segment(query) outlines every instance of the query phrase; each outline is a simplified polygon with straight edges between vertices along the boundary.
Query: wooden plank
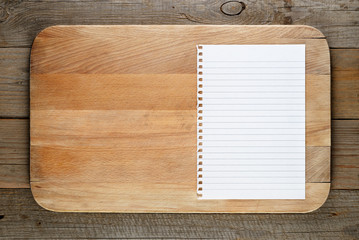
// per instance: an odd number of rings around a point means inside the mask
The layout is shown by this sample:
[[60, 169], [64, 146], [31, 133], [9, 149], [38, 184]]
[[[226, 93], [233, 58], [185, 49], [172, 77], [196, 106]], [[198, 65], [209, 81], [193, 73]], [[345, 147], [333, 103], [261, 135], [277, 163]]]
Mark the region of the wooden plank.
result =
[[[70, 79], [67, 74], [33, 74], [32, 79], [38, 83], [42, 88], [32, 88], [32, 106], [40, 110], [52, 109], [67, 110], [60, 119], [63, 119], [75, 110], [139, 110], [143, 109], [160, 110], [192, 110], [192, 121], [195, 117], [196, 113], [196, 74], [179, 74], [72, 74]], [[330, 110], [330, 96], [327, 91], [330, 87], [330, 78], [326, 75], [322, 75], [306, 74], [307, 79], [306, 98], [311, 100], [312, 104], [307, 105], [306, 111], [307, 115], [306, 124], [306, 146], [330, 146]], [[50, 116], [53, 118], [63, 114], [60, 112], [53, 111]], [[47, 119], [47, 116], [35, 117], [35, 122]], [[46, 111], [38, 112], [39, 115], [48, 114]], [[92, 96], [87, 96], [90, 91]], [[84, 69], [87, 64], [83, 64]], [[193, 131], [193, 136], [197, 133]], [[102, 83], [106, 80], [106, 84]]]
[[[359, 120], [334, 120], [332, 123], [333, 136], [332, 163], [332, 189], [359, 189], [359, 164], [357, 160], [359, 157], [359, 131]], [[0, 188], [9, 187], [18, 187], [18, 182], [21, 182], [21, 187], [29, 187], [28, 182], [29, 174], [27, 164], [29, 155], [28, 154], [28, 148], [29, 144], [27, 135], [23, 134], [19, 134], [18, 138], [14, 141], [9, 142], [1, 141], [2, 146], [0, 150], [4, 152], [0, 155], [4, 156], [8, 155], [8, 158], [2, 158], [1, 173]], [[28, 132], [28, 120], [22, 120], [18, 119], [6, 120], [2, 119], [0, 122], [1, 132], [0, 136], [9, 136], [15, 133], [24, 133]], [[13, 159], [20, 159], [14, 161], [22, 165], [8, 166], [5, 165], [12, 165]], [[327, 179], [325, 175], [321, 174], [316, 175]], [[319, 168], [314, 168], [307, 164], [307, 167], [313, 169], [317, 169]], [[310, 178], [313, 183], [319, 181]], [[22, 129], [18, 131], [14, 131], [14, 129]], [[321, 156], [314, 153], [317, 157]]]
[[[29, 147], [28, 138], [28, 120], [6, 120], [4, 119], [0, 121], [1, 136], [5, 136], [1, 142], [2, 146], [0, 149], [3, 157], [2, 161], [0, 183], [0, 188], [21, 187], [29, 187], [29, 177], [28, 160], [29, 152], [28, 145]], [[307, 154], [307, 158], [312, 160], [307, 162], [307, 182], [324, 182], [328, 181], [329, 177], [327, 169], [319, 168], [318, 165], [325, 165], [319, 163], [322, 161], [329, 161], [327, 155], [331, 152], [325, 148], [323, 150], [317, 151], [321, 148], [308, 147]], [[67, 131], [72, 132], [72, 128], [78, 128], [78, 126], [73, 125], [69, 128], [53, 129], [55, 131]], [[101, 128], [97, 128], [101, 135], [109, 126], [105, 124]], [[51, 169], [58, 163], [54, 162], [46, 170], [47, 173], [51, 173]], [[121, 133], [114, 132], [110, 135], [114, 138], [121, 136]], [[140, 133], [145, 135], [148, 134], [152, 134], [155, 132], [145, 132], [141, 131]], [[64, 139], [55, 138], [60, 144]], [[90, 160], [85, 166], [93, 164]], [[11, 136], [10, 140], [6, 140], [6, 136]], [[122, 155], [125, 159], [131, 155]], [[64, 158], [63, 161], [68, 162], [69, 159]], [[71, 168], [71, 164], [67, 163], [69, 168]], [[43, 129], [47, 129], [47, 127], [43, 125]], [[76, 171], [73, 167], [70, 171]], [[76, 176], [81, 178], [81, 174]], [[56, 136], [59, 133], [54, 132]], [[99, 165], [97, 169], [101, 169]], [[51, 149], [46, 150], [50, 151]]]
[[330, 152], [331, 148], [329, 147], [306, 147], [306, 182], [310, 182], [314, 183], [319, 182], [329, 182], [331, 181], [330, 174], [330, 166], [331, 166], [330, 162], [331, 158], [330, 157], [331, 153]]
[[[46, 158], [47, 162], [33, 162], [32, 167], [32, 181], [38, 181], [50, 178], [59, 182], [68, 181], [76, 181], [81, 182], [101, 176], [101, 181], [110, 182], [120, 181], [125, 182], [137, 180], [162, 182], [171, 179], [176, 182], [183, 182], [187, 179], [191, 180], [192, 175], [186, 169], [195, 167], [192, 161], [184, 161], [184, 159], [196, 159], [196, 125], [192, 123], [196, 118], [196, 111], [190, 110], [183, 111], [163, 110], [156, 112], [149, 110], [138, 110], [134, 111], [128, 110], [115, 111], [111, 110], [101, 111], [101, 114], [96, 114], [92, 111], [86, 110], [79, 112], [71, 110], [54, 111], [49, 112], [41, 110], [32, 118], [32, 126], [38, 130], [32, 137], [32, 158]], [[330, 147], [315, 147], [307, 146], [306, 151], [307, 170], [306, 175], [307, 182], [330, 182]], [[171, 165], [172, 171], [160, 174], [155, 174], [157, 168], [165, 168]], [[97, 162], [94, 155], [95, 151], [105, 152], [108, 159], [104, 159], [104, 154]], [[167, 157], [166, 161], [161, 161], [155, 153], [160, 150]], [[138, 147], [137, 155], [132, 148], [134, 145]], [[66, 177], [69, 172], [74, 173], [70, 179]], [[109, 124], [108, 118], [117, 120]], [[171, 135], [172, 131], [176, 131], [176, 136]], [[107, 173], [107, 168], [111, 169], [111, 174]], [[176, 149], [171, 149], [173, 145], [177, 145]], [[76, 112], [76, 120], [72, 117]], [[62, 171], [58, 171], [57, 167], [61, 167]], [[67, 146], [68, 142], [71, 142], [71, 146]], [[78, 162], [82, 163], [78, 169]], [[85, 123], [80, 119], [86, 119]], [[50, 123], [48, 118], [53, 119]], [[77, 159], [74, 163], [75, 154]], [[139, 164], [143, 168], [138, 168]], [[176, 178], [171, 177], [174, 174]]]
[[24, 48], [0, 48], [0, 117], [29, 117], [29, 65], [30, 49]]
[[29, 188], [29, 121], [24, 119], [1, 119], [0, 122], [0, 188]]
[[302, 200], [221, 200], [201, 201], [197, 199], [196, 186], [196, 182], [188, 184], [185, 179], [183, 183], [174, 183], [173, 181], [159, 182], [149, 182], [143, 181], [137, 182], [135, 178], [132, 182], [91, 182], [85, 181], [81, 182], [77, 181], [56, 182], [46, 181], [31, 181], [30, 184], [32, 193], [37, 203], [44, 208], [52, 211], [65, 212], [110, 212], [133, 213], [163, 213], [167, 212], [174, 213], [255, 213], [261, 212], [272, 213], [276, 213], [297, 212], [302, 213], [314, 211], [323, 205], [327, 198], [330, 188], [330, 183], [306, 183], [306, 199]]
[[[330, 66], [329, 49], [323, 35], [316, 29], [306, 26], [155, 26], [60, 26], [47, 28], [38, 35], [34, 42], [31, 54], [31, 144], [31, 188], [36, 199], [43, 207], [57, 211], [154, 212], [307, 212], [318, 208], [326, 199], [330, 186], [329, 179], [330, 149]], [[309, 165], [307, 175], [312, 182], [306, 182], [306, 200], [224, 200], [202, 201], [198, 199], [195, 189], [197, 184], [196, 157], [196, 44], [249, 44], [306, 43], [306, 141], [308, 161], [314, 158], [314, 163]], [[147, 102], [140, 106], [136, 99], [142, 99]], [[325, 164], [316, 171], [312, 166]]]
[[306, 74], [306, 138], [306, 146], [330, 146], [331, 142], [330, 125], [331, 118], [330, 105], [330, 75], [322, 75]]
[[[1, 59], [0, 64], [0, 117], [5, 117], [18, 118], [29, 117], [29, 92], [28, 88], [29, 82], [29, 75], [28, 70], [29, 66], [29, 49], [23, 49], [19, 48], [11, 49], [0, 48], [0, 55]], [[335, 119], [359, 119], [359, 95], [355, 93], [359, 92], [359, 50], [353, 49], [332, 49], [330, 53], [332, 62], [332, 117]], [[144, 81], [148, 78], [138, 75], [135, 76], [129, 75], [133, 81], [137, 80]], [[142, 98], [137, 100], [138, 107], [145, 103]], [[112, 88], [108, 88], [108, 96], [112, 96], [113, 92]], [[97, 101], [92, 101], [92, 106], [95, 107], [99, 104]], [[172, 75], [166, 77], [180, 77], [185, 75]], [[66, 81], [62, 80], [57, 83], [65, 85]], [[319, 98], [318, 104], [324, 103]], [[88, 87], [88, 84], [83, 84], [82, 87]], [[121, 85], [120, 88], [126, 88], [126, 85]], [[62, 77], [59, 75], [51, 75], [54, 77]], [[81, 106], [81, 102], [76, 101], [78, 105]], [[79, 95], [70, 95], [75, 98]], [[86, 82], [86, 79], [82, 79], [83, 83]], [[49, 90], [49, 96], [53, 93]], [[68, 89], [69, 93], [74, 90]], [[179, 93], [173, 92], [174, 96]], [[161, 104], [166, 104], [163, 100]], [[38, 78], [44, 78], [43, 75]], [[159, 81], [158, 86], [161, 86]]]
[[[32, 181], [40, 181], [50, 178], [54, 181], [66, 183], [75, 181], [82, 182], [100, 175], [103, 176], [101, 180], [105, 182], [115, 182], [120, 181], [126, 183], [133, 181], [152, 181], [161, 182], [166, 181], [176, 183], [188, 183], [187, 179], [191, 179], [192, 174], [183, 170], [190, 168], [188, 163], [181, 161], [181, 157], [189, 157], [180, 153], [187, 149], [181, 148], [175, 151], [167, 150], [162, 150], [162, 153], [170, 158], [167, 162], [157, 161], [155, 150], [144, 147], [139, 153], [145, 156], [140, 159], [136, 158], [131, 150], [123, 149], [118, 150], [110, 149], [102, 150], [106, 151], [109, 161], [105, 162], [96, 162], [87, 147], [81, 148], [76, 150], [79, 154], [77, 160], [82, 162], [81, 168], [68, 156], [72, 153], [64, 149], [51, 147], [33, 147], [34, 155], [41, 156], [49, 156], [52, 158], [45, 163], [40, 164], [36, 163], [32, 165], [32, 170], [33, 174]], [[321, 182], [330, 182], [330, 147], [307, 147], [306, 150], [306, 182], [312, 183]], [[162, 173], [161, 175], [156, 174], [156, 168], [166, 168], [171, 167], [174, 171]], [[60, 164], [64, 170], [60, 172], [55, 168]], [[75, 175], [67, 179], [68, 172], [71, 172]], [[115, 159], [122, 162], [117, 164], [113, 163]], [[193, 144], [187, 148], [196, 148]], [[110, 175], [107, 168], [112, 168]], [[196, 157], [189, 153], [190, 157]], [[143, 168], [137, 168], [140, 164]], [[172, 178], [174, 174], [177, 178]], [[152, 164], [156, 161], [156, 165]]]
[[29, 164], [29, 121], [25, 119], [14, 120], [12, 119], [1, 119], [0, 122], [0, 165], [9, 164], [15, 165], [24, 164]]
[[[94, 112], [90, 110], [76, 111], [54, 111], [52, 115], [45, 111], [41, 110], [33, 114], [32, 123], [33, 128], [37, 130], [32, 136], [31, 143], [31, 181], [43, 181], [52, 180], [60, 182], [85, 182], [90, 181], [113, 182], [124, 182], [188, 183], [195, 191], [196, 177], [196, 110], [187, 111], [167, 110], [156, 111], [148, 110], [135, 110], [117, 111], [107, 110]], [[46, 115], [50, 119], [54, 119], [51, 123], [42, 118]], [[85, 124], [84, 119], [88, 119]]]
[[171, 214], [140, 214], [72, 213], [56, 213], [44, 210], [36, 204], [29, 189], [0, 189], [0, 235], [5, 239], [15, 238], [28, 239], [117, 239], [201, 239], [205, 238], [216, 239], [356, 239], [359, 234], [359, 191], [333, 190], [324, 206], [312, 213], [306, 214]]
[[[316, 29], [308, 26], [230, 26], [226, 25], [216, 26], [190, 26], [162, 25], [148, 26], [144, 25], [112, 26], [100, 25], [102, 26], [58, 26], [50, 27], [38, 34], [32, 46], [31, 72], [35, 74], [165, 74], [196, 74], [196, 59], [195, 44], [306, 44], [306, 74], [321, 75], [330, 75], [330, 60], [327, 42], [323, 34]], [[56, 55], [60, 50], [62, 55]], [[76, 58], [72, 57], [76, 52]]]
[[0, 167], [0, 188], [28, 188], [30, 187], [29, 180], [29, 164], [24, 165], [24, 164], [17, 165], [15, 164], [1, 164]]
[[336, 120], [332, 122], [333, 126], [333, 131], [332, 166], [333, 170], [332, 175], [333, 188], [338, 189], [358, 189], [359, 185], [359, 120], [350, 120], [342, 121]]
[[[359, 76], [355, 64], [358, 58], [359, 51], [352, 49], [333, 49], [331, 52], [332, 60], [333, 86], [332, 94], [338, 94], [345, 92], [352, 92], [351, 89], [356, 89], [356, 76]], [[354, 172], [349, 173], [343, 164], [344, 159], [352, 158], [352, 163], [356, 164], [355, 159], [359, 158], [358, 154], [354, 148], [346, 149], [347, 153], [345, 157], [340, 155], [336, 156], [336, 147], [333, 151], [333, 173], [336, 177], [333, 180], [333, 189], [339, 188], [344, 189], [358, 189], [359, 185], [358, 174]], [[9, 158], [1, 158], [2, 163], [9, 163], [13, 162], [15, 157], [17, 163], [28, 162], [28, 150], [24, 151], [27, 147], [28, 141], [21, 137], [14, 143], [9, 143], [1, 142], [5, 148], [0, 149], [2, 152], [1, 157], [6, 152], [10, 153]], [[334, 118], [358, 118], [357, 112], [358, 106], [356, 106], [358, 99], [349, 97], [350, 101], [345, 100], [345, 94], [343, 94], [343, 101], [339, 102], [338, 98], [334, 97], [332, 110]], [[26, 98], [16, 94], [18, 104], [9, 103], [5, 109], [14, 112], [15, 115], [10, 115], [13, 117], [27, 117], [22, 113], [18, 115], [18, 109], [23, 109], [25, 105], [27, 110], [28, 90], [25, 90], [21, 84], [14, 84], [8, 85], [4, 82], [4, 91], [0, 91], [0, 95], [5, 93], [12, 85]], [[5, 124], [2, 122], [0, 126], [2, 130], [1, 136], [17, 134], [28, 132], [28, 120], [11, 120], [15, 124]], [[18, 71], [22, 69], [26, 69], [26, 65], [28, 60], [28, 54], [29, 50], [24, 49], [0, 49], [0, 53], [3, 50], [15, 52], [21, 56], [15, 58], [26, 59], [26, 61], [22, 61], [18, 68], [8, 68], [12, 71], [8, 73], [11, 76], [21, 76], [27, 72]], [[349, 139], [355, 132], [355, 124], [350, 129], [344, 133], [333, 125], [333, 131], [336, 131], [341, 136], [347, 134]], [[4, 59], [0, 62], [0, 66], [13, 66], [11, 54], [4, 54]], [[337, 81], [346, 81], [345, 73], [349, 75], [351, 80], [346, 83], [346, 87], [338, 91], [337, 85]], [[16, 171], [17, 176], [25, 182], [28, 178], [21, 178], [27, 174], [20, 172], [26, 168], [22, 168]], [[340, 124], [345, 124], [345, 121], [334, 121]], [[6, 174], [2, 174], [2, 179], [7, 178]], [[2, 117], [6, 116], [1, 108]], [[15, 131], [17, 127], [22, 130]], [[20, 99], [27, 99], [26, 102]], [[340, 61], [332, 59], [342, 59]], [[1, 100], [5, 98], [1, 95]], [[343, 148], [340, 145], [339, 150]], [[10, 182], [13, 180], [4, 180]], [[3, 81], [2, 77], [0, 81]], [[24, 132], [22, 129], [26, 129]], [[4, 67], [3, 69], [8, 69]]]
[[[74, 110], [94, 110], [98, 109], [109, 110], [139, 110], [146, 109], [169, 110], [192, 110], [196, 115], [196, 103], [197, 91], [196, 74], [73, 74], [71, 79], [65, 74], [35, 74], [31, 76], [41, 85], [41, 89], [35, 88], [32, 91], [32, 105], [39, 109], [47, 109], [48, 105], [51, 105], [53, 109]], [[87, 93], [92, 90], [92, 97], [87, 99]], [[62, 88], [65, 91], [57, 91]], [[173, 101], [168, 101], [168, 99], [173, 99]], [[88, 100], [83, 101], [84, 97]], [[81, 87], [82, 91], [78, 91]], [[154, 88], [158, 90], [153, 91]], [[151, 99], [154, 101], [147, 101]]]
[[359, 53], [359, 49], [344, 50], [334, 49], [331, 52], [332, 74], [332, 117], [335, 119], [359, 119]]
[[[332, 189], [359, 189], [359, 167], [357, 159], [359, 158], [359, 147], [357, 143], [359, 136], [358, 130], [359, 126], [359, 120], [336, 120], [332, 122], [333, 124], [333, 140], [332, 163]], [[28, 143], [28, 139], [25, 134], [18, 136], [17, 140], [6, 144], [1, 150], [5, 152], [13, 152], [15, 156], [15, 159], [20, 159], [18, 163], [24, 162], [28, 163]], [[28, 180], [28, 168], [20, 166], [10, 167], [13, 168], [19, 168], [13, 172], [12, 172], [8, 166], [6, 169], [2, 166], [1, 183], [0, 187], [9, 187], [9, 183], [15, 180], [19, 180], [24, 184], [26, 184]], [[0, 126], [2, 127], [1, 136], [8, 136], [17, 132], [12, 129], [25, 129], [18, 132], [23, 133], [28, 132], [28, 120], [6, 120], [2, 119]], [[11, 160], [12, 155], [9, 155], [9, 158], [3, 158], [3, 163], [11, 164], [13, 160]], [[322, 174], [318, 174], [318, 176], [323, 176]], [[18, 186], [15, 183], [14, 187]], [[314, 183], [317, 180], [313, 180]], [[29, 185], [23, 185], [27, 187]]]
[[359, 2], [355, 1], [340, 0], [328, 2], [324, 0], [306, 1], [297, 0], [285, 1], [268, 0], [254, 1], [243, 1], [245, 8], [240, 15], [230, 16], [223, 14], [220, 9], [223, 2], [214, 0], [208, 1], [204, 0], [196, 1], [174, 1], [168, 0], [164, 1], [156, 0], [150, 2], [145, 0], [127, 1], [114, 1], [108, 0], [99, 2], [93, 1], [56, 1], [43, 0], [39, 1], [7, 1], [3, 4], [2, 25], [0, 32], [0, 47], [29, 47], [37, 33], [49, 26], [63, 24], [178, 24], [233, 24], [237, 25], [292, 24], [300, 25], [305, 24], [316, 27], [326, 35], [330, 46], [336, 48], [359, 48], [359, 27], [357, 23]]

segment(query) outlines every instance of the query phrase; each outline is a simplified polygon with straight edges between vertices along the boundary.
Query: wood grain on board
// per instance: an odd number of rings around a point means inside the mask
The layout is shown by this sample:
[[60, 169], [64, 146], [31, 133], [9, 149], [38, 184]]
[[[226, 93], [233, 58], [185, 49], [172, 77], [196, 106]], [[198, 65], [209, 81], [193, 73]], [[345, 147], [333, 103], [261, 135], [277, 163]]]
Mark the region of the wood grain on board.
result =
[[[29, 118], [29, 57], [30, 49], [24, 48], [0, 48], [0, 117], [5, 118]], [[355, 93], [359, 92], [359, 49], [330, 49], [331, 60], [332, 84], [331, 88], [332, 100], [331, 98], [332, 108], [332, 119], [359, 119], [359, 95]], [[137, 76], [128, 75], [128, 77], [135, 77], [144, 81], [148, 80], [145, 76], [135, 75]], [[137, 99], [136, 103], [140, 106], [147, 102], [142, 99]], [[159, 79], [162, 75], [158, 77], [158, 81], [165, 81], [165, 78]], [[88, 88], [87, 84], [83, 84], [81, 88]], [[180, 75], [171, 75], [171, 77], [180, 77]], [[60, 75], [51, 75], [54, 77], [60, 77]], [[176, 95], [176, 91], [171, 93]], [[92, 104], [98, 104], [96, 101]], [[100, 86], [103, 88], [107, 86]], [[69, 87], [69, 91], [72, 89]]]
[[1, 1], [0, 20], [1, 24], [0, 33], [0, 47], [30, 47], [37, 33], [48, 26], [66, 24], [80, 25], [85, 24], [104, 24], [108, 25], [125, 24], [178, 24], [182, 25], [195, 24], [213, 24], [222, 25], [226, 24], [241, 25], [285, 25], [292, 24], [299, 25], [303, 24], [313, 26], [322, 31], [327, 38], [331, 48], [359, 48], [359, 28], [358, 23], [359, 1], [338, 0], [336, 1], [314, 0], [241, 0], [237, 5], [245, 5], [244, 9], [239, 15], [229, 16], [222, 13], [221, 5], [227, 1], [221, 0], [199, 0], [195, 1], [187, 0], [182, 1], [162, 0], [154, 0], [150, 1], [144, 0], [120, 1], [104, 0], [100, 2], [96, 1], [58, 1], [41, 0], [37, 1]]
[[[0, 165], [0, 188], [29, 188], [29, 140], [28, 136], [29, 128], [29, 121], [20, 119], [2, 119], [0, 122], [0, 136], [2, 136], [0, 151], [2, 156]], [[332, 146], [331, 189], [359, 189], [359, 184], [359, 153], [359, 131], [358, 133], [359, 124], [359, 120], [332, 120], [333, 144]], [[322, 181], [328, 177], [327, 169], [318, 167], [318, 161], [307, 161], [307, 168], [317, 171], [323, 170], [319, 173], [313, 173], [310, 178], [307, 173], [307, 181], [316, 182]], [[325, 157], [324, 150], [317, 160]], [[311, 154], [318, 154], [318, 151], [311, 151]]]
[[[48, 209], [58, 211], [152, 212], [307, 212], [316, 209], [324, 203], [330, 188], [330, 63], [328, 46], [321, 32], [308, 26], [163, 26], [55, 26], [42, 31], [35, 39], [31, 54], [30, 116], [31, 134], [31, 188], [37, 203]], [[295, 44], [306, 43], [306, 131], [307, 161], [313, 161], [307, 167], [307, 198], [303, 200], [224, 200], [204, 201], [196, 198], [196, 44]]]

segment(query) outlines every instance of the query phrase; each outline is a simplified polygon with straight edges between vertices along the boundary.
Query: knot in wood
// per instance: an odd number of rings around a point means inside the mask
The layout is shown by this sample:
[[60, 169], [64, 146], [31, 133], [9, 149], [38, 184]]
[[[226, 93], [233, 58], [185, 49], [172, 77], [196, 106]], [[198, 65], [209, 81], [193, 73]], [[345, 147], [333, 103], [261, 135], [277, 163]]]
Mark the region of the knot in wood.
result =
[[228, 1], [224, 3], [220, 6], [220, 8], [221, 12], [226, 15], [231, 16], [235, 16], [241, 14], [244, 9], [245, 9], [245, 5], [243, 2], [237, 1]]
[[8, 10], [4, 7], [1, 7], [0, 5], [0, 22], [4, 22], [8, 19], [9, 15], [9, 14]]

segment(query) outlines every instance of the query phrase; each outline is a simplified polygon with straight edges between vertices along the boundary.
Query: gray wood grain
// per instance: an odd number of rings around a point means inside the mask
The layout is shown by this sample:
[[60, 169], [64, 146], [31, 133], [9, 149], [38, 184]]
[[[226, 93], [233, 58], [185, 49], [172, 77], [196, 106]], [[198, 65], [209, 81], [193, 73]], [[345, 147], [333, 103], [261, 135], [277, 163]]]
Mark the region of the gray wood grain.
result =
[[0, 187], [3, 188], [29, 188], [29, 164], [4, 164], [0, 165]]
[[2, 239], [16, 238], [29, 239], [47, 239], [51, 238], [62, 239], [85, 239], [92, 238], [96, 239], [113, 238], [138, 238], [149, 239], [154, 238], [177, 239], [203, 238], [220, 239], [359, 239], [359, 191], [339, 190], [333, 190], [324, 206], [313, 213], [305, 214], [106, 214], [84, 213], [60, 213], [50, 212], [39, 207], [33, 199], [29, 189], [1, 189], [0, 194], [0, 235]]
[[29, 188], [29, 120], [25, 119], [0, 119], [0, 188]]
[[0, 48], [0, 117], [4, 118], [9, 117], [29, 117], [29, 68], [30, 48]]
[[359, 189], [359, 120], [336, 120], [332, 122], [332, 165], [331, 163], [332, 173], [331, 171], [332, 188], [337, 189]]
[[331, 53], [332, 86], [332, 118], [337, 119], [359, 119], [359, 53], [359, 49], [352, 49], [348, 50], [338, 49], [332, 49], [330, 53]]
[[29, 119], [0, 119], [0, 166], [8, 164], [17, 165], [25, 165], [29, 164]]
[[359, 48], [359, 27], [358, 23], [359, 11], [359, 0], [340, 0], [336, 1], [316, 0], [259, 0], [240, 0], [245, 4], [245, 8], [240, 15], [230, 16], [223, 14], [219, 8], [226, 0], [200, 0], [196, 1], [186, 0], [182, 1], [164, 0], [141, 0], [127, 1], [115, 0], [93, 1], [76, 1], [72, 0], [63, 1], [41, 0], [37, 1], [0, 1], [0, 47], [30, 47], [34, 38], [38, 32], [51, 25], [70, 24], [234, 24], [238, 25], [251, 24], [257, 25], [272, 24], [304, 24], [316, 27], [327, 36], [331, 48]]

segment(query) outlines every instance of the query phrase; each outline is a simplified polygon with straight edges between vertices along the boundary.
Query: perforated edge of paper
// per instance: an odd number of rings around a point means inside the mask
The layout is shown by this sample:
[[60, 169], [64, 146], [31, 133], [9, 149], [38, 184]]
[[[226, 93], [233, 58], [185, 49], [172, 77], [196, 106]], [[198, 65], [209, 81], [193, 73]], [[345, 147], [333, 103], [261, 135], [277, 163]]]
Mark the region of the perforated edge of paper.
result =
[[202, 189], [203, 177], [202, 171], [203, 161], [202, 163], [203, 158], [202, 151], [203, 153], [202, 144], [203, 144], [202, 140], [203, 138], [202, 134], [203, 132], [202, 125], [203, 115], [202, 117], [203, 111], [203, 95], [202, 97], [203, 91], [202, 92], [203, 84], [203, 73], [202, 71], [203, 67], [202, 62], [203, 64], [203, 46], [199, 45], [197, 45], [197, 196], [200, 200], [203, 197], [202, 193], [203, 187]]

